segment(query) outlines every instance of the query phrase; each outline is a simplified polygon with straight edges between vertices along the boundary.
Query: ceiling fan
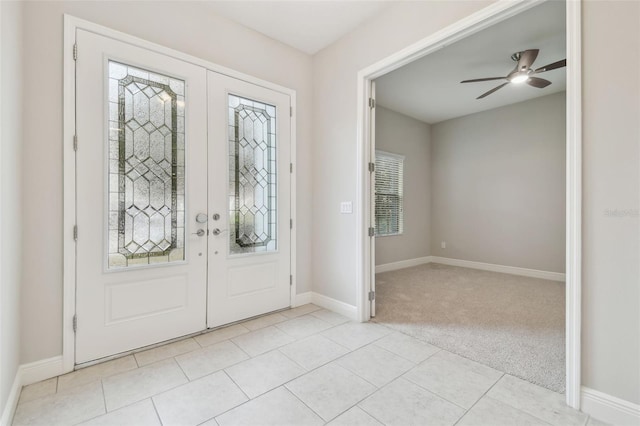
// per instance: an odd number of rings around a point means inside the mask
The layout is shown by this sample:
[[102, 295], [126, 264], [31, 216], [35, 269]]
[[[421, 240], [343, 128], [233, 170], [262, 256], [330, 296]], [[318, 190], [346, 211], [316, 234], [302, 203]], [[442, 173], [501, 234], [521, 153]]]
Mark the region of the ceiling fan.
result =
[[552, 83], [548, 80], [536, 77], [534, 75], [566, 66], [566, 59], [561, 60], [533, 70], [531, 66], [537, 57], [540, 49], [531, 49], [514, 53], [510, 58], [517, 63], [516, 67], [505, 77], [492, 77], [460, 81], [466, 83], [487, 81], [496, 80], [507, 80], [506, 82], [480, 95], [477, 99], [481, 99], [493, 93], [510, 83], [518, 84], [526, 82], [530, 86], [538, 88], [544, 88]]

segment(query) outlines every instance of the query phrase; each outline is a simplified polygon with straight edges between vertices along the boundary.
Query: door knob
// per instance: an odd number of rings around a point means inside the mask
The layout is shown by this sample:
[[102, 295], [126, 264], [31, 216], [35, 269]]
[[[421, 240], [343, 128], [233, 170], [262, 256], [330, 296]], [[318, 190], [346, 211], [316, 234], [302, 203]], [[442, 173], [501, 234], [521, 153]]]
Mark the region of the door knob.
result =
[[208, 216], [204, 213], [199, 213], [196, 215], [196, 219], [195, 219], [197, 223], [207, 223], [208, 220]]
[[212, 230], [213, 235], [217, 235], [216, 236], [220, 235], [223, 231], [222, 231], [218, 228], [216, 228]]
[[220, 214], [216, 213], [212, 215], [214, 221], [215, 219], [216, 221], [220, 219]]
[[202, 229], [198, 229], [197, 232], [193, 233], [193, 235], [197, 235], [197, 236], [201, 237], [205, 235], [205, 231]]

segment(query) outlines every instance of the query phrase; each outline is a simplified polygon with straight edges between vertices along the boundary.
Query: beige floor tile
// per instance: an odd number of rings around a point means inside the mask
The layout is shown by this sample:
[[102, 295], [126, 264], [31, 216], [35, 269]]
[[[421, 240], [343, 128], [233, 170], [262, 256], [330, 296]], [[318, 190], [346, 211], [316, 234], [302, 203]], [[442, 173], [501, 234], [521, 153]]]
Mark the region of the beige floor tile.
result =
[[267, 352], [290, 343], [295, 340], [295, 339], [274, 326], [269, 326], [234, 338], [231, 340], [235, 343], [243, 350], [251, 356], [256, 356]]
[[309, 314], [322, 320], [332, 325], [338, 325], [351, 321], [346, 317], [329, 310], [324, 309], [320, 309]]
[[220, 426], [233, 425], [280, 426], [288, 426], [321, 425], [325, 422], [286, 389], [281, 386], [263, 395], [216, 418]]
[[182, 426], [197, 425], [247, 401], [247, 397], [232, 381], [224, 372], [220, 371], [163, 393], [152, 397], [163, 425], [178, 425]]
[[511, 426], [515, 425], [522, 426], [548, 426], [548, 423], [541, 420], [500, 401], [485, 396], [476, 403], [464, 416], [457, 424], [457, 426]]
[[249, 333], [250, 330], [241, 324], [238, 324], [222, 328], [199, 335], [193, 338], [203, 347], [218, 343], [238, 336], [244, 334]]
[[335, 362], [363, 378], [369, 382], [379, 387], [383, 386], [400, 376], [415, 366], [413, 362], [407, 360], [384, 349], [374, 345], [368, 345], [345, 356]]
[[592, 417], [589, 417], [586, 426], [610, 426], [609, 424], [599, 420]]
[[499, 380], [503, 373], [483, 365], [446, 351], [440, 351], [406, 374], [405, 378], [430, 391], [460, 406], [468, 409], [478, 400]]
[[326, 338], [320, 335], [316, 335], [294, 342], [280, 348], [279, 350], [287, 356], [306, 369], [311, 370], [334, 360], [348, 353], [349, 350]]
[[321, 308], [317, 306], [312, 304], [307, 304], [298, 307], [280, 312], [283, 315], [288, 318], [293, 318], [310, 313], [316, 311]]
[[98, 380], [120, 373], [138, 368], [138, 366], [132, 354], [131, 355], [105, 362], [77, 370], [73, 372], [58, 377], [58, 391], [66, 389]]
[[137, 362], [140, 367], [162, 360], [174, 357], [200, 348], [200, 345], [192, 338], [185, 339], [134, 354]]
[[375, 342], [375, 345], [379, 346], [391, 352], [415, 363], [420, 363], [440, 350], [440, 348], [421, 341], [405, 334], [394, 332]]
[[273, 314], [267, 315], [251, 320], [242, 323], [243, 326], [252, 331], [253, 331], [272, 325], [282, 322], [287, 320], [288, 318], [278, 312]]
[[150, 399], [146, 399], [136, 403], [111, 412], [82, 423], [79, 426], [162, 426], [153, 404]]
[[86, 384], [77, 386], [18, 405], [13, 421], [13, 426], [34, 425], [52, 426], [63, 425], [72, 425], [87, 420], [105, 413], [105, 407], [102, 386], [99, 380]]
[[57, 382], [58, 378], [55, 377], [50, 379], [39, 382], [23, 387], [21, 391], [19, 399], [19, 403], [23, 403], [27, 402], [49, 395], [56, 393], [57, 389]]
[[326, 421], [329, 421], [351, 407], [370, 394], [375, 391], [375, 387], [358, 376], [338, 365], [332, 363], [321, 367], [285, 385], [289, 390]]
[[332, 327], [332, 325], [322, 320], [310, 315], [305, 315], [277, 324], [276, 327], [294, 338], [299, 339], [318, 333]]
[[444, 426], [453, 425], [464, 414], [465, 410], [404, 379], [400, 378], [386, 386], [359, 404], [361, 408], [384, 424], [389, 426], [424, 425]]
[[199, 425], [200, 426], [219, 426], [218, 422], [214, 419], [211, 419]]
[[226, 371], [233, 380], [250, 398], [254, 398], [291, 380], [305, 373], [305, 370], [278, 351], [276, 350], [248, 360], [233, 366], [226, 369]]
[[176, 360], [187, 376], [189, 380], [193, 380], [223, 369], [245, 360], [249, 358], [247, 354], [230, 341], [225, 341], [185, 354], [176, 357]]
[[381, 338], [391, 333], [391, 329], [372, 323], [363, 323], [349, 322], [320, 333], [324, 336], [349, 349], [354, 350]]
[[108, 412], [123, 407], [150, 397], [185, 383], [188, 381], [184, 374], [174, 359], [162, 361], [140, 368], [103, 379], [103, 384], [107, 409]]
[[329, 423], [328, 422], [328, 426], [381, 426], [383, 425], [370, 415], [363, 410], [356, 406], [355, 406], [342, 414]]
[[506, 374], [487, 394], [490, 397], [501, 401], [511, 406], [553, 425], [561, 426], [578, 425], [584, 425], [587, 421], [588, 415], [568, 407], [565, 403], [565, 396]]

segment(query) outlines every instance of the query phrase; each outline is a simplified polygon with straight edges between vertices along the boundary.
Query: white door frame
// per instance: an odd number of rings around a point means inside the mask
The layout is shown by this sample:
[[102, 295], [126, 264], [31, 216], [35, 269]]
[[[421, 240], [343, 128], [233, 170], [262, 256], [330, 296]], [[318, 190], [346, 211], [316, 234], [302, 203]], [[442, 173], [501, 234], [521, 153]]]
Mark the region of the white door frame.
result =
[[[296, 201], [296, 91], [219, 65], [97, 24], [66, 14], [64, 18], [63, 74], [63, 290], [63, 309], [62, 328], [63, 332], [62, 373], [73, 371], [75, 364], [75, 334], [73, 328], [73, 320], [76, 310], [76, 244], [73, 236], [76, 219], [76, 164], [74, 146], [74, 137], [76, 133], [75, 74], [74, 46], [76, 38], [76, 31], [81, 29], [162, 54], [241, 80], [288, 95], [291, 101], [291, 119], [290, 136], [291, 146], [290, 161], [293, 165], [294, 171], [291, 176], [290, 216], [294, 223], [291, 232], [291, 267], [292, 282], [290, 294], [291, 306], [295, 303], [297, 283], [296, 264], [296, 238], [297, 234]], [[77, 57], [82, 59], [81, 47]], [[82, 141], [77, 142], [81, 150]]]
[[[540, 1], [519, 0], [515, 1], [499, 1], [359, 71], [357, 77], [358, 102], [357, 109], [358, 131], [357, 144], [359, 159], [357, 166], [357, 211], [361, 213], [356, 216], [357, 252], [357, 318], [362, 321], [368, 321], [370, 317], [369, 288], [375, 273], [375, 266], [371, 258], [373, 239], [369, 237], [367, 231], [370, 226], [374, 226], [370, 211], [372, 201], [369, 190], [371, 184], [368, 163], [373, 161], [370, 118], [368, 103], [371, 95], [371, 82], [377, 78], [472, 34], [513, 16], [541, 3]], [[566, 322], [566, 404], [576, 409], [580, 408], [581, 362], [581, 241], [582, 146], [581, 123], [581, 0], [566, 0], [567, 67], [566, 110]]]

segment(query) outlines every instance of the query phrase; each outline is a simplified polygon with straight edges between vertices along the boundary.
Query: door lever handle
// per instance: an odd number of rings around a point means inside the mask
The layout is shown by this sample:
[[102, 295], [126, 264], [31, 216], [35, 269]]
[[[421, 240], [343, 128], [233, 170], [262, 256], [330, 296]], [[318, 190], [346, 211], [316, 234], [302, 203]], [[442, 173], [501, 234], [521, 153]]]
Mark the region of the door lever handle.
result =
[[199, 229], [194, 233], [192, 233], [192, 235], [196, 235], [200, 237], [204, 236], [205, 235], [205, 231], [203, 229]]
[[213, 235], [217, 236], [224, 232], [226, 232], [226, 230], [221, 230], [218, 228], [216, 228], [212, 230]]

